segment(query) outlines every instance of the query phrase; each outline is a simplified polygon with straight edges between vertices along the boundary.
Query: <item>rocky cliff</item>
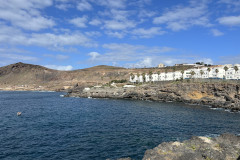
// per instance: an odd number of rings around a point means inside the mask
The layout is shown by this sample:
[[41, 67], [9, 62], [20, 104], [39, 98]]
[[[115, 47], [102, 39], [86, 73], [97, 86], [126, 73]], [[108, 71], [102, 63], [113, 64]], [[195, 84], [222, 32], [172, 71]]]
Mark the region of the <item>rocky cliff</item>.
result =
[[146, 84], [138, 86], [125, 88], [123, 87], [105, 87], [97, 88], [93, 87], [91, 88], [77, 87], [70, 91], [67, 96], [80, 97], [106, 98], [129, 99], [149, 100], [158, 101], [171, 101], [188, 103], [193, 104], [205, 105], [209, 105], [213, 107], [218, 107], [228, 109], [232, 111], [240, 111], [240, 93], [239, 89], [240, 85], [236, 83], [205, 83], [195, 82], [197, 83], [191, 82], [190, 83], [184, 82], [167, 82], [165, 83]]
[[[181, 142], [175, 141], [177, 142], [165, 142], [156, 147], [152, 149], [147, 150], [144, 155], [143, 160], [240, 160], [240, 136], [236, 136], [231, 134], [224, 134], [220, 136], [215, 138], [203, 137], [193, 137], [189, 140], [188, 140]], [[131, 158], [123, 158], [120, 160], [131, 160]]]

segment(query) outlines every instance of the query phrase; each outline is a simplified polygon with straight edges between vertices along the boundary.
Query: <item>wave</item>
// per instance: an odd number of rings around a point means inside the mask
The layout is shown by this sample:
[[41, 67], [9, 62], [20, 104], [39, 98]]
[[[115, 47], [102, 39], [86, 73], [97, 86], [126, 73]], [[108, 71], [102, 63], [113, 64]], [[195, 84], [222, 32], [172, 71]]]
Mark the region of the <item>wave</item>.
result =
[[220, 136], [220, 134], [216, 134], [212, 133], [214, 134], [208, 133], [210, 134], [204, 135], [204, 137], [208, 137], [213, 138]]
[[216, 108], [210, 107], [211, 110], [225, 110], [222, 108]]

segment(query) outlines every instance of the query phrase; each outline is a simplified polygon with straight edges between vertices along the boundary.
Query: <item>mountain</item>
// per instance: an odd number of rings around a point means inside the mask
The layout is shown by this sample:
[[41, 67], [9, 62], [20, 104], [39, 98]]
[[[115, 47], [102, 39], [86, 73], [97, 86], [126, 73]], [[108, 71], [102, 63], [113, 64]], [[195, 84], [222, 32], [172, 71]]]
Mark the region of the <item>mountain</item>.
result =
[[128, 73], [125, 68], [109, 66], [102, 65], [89, 68], [76, 70], [72, 71], [60, 71], [47, 68], [39, 65], [27, 64], [19, 62], [17, 63], [2, 67], [0, 67], [0, 88], [5, 89], [5, 88], [9, 89], [12, 88], [12, 90], [19, 88], [25, 88], [35, 89], [41, 87], [45, 89], [52, 90], [64, 88], [68, 88], [68, 86], [72, 86], [77, 84], [88, 85], [94, 85], [100, 83], [106, 83], [114, 79], [124, 79], [129, 77]]
[[0, 89], [7, 90], [55, 90], [66, 89], [70, 87], [75, 86], [76, 84], [84, 86], [89, 86], [101, 84], [105, 84], [113, 80], [123, 80], [121, 79], [129, 80], [130, 74], [132, 73], [136, 74], [137, 73], [141, 74], [144, 73], [149, 73], [150, 71], [154, 73], [161, 72], [167, 72], [175, 70], [180, 70], [189, 68], [189, 65], [187, 68], [179, 67], [152, 68], [130, 69], [119, 67], [110, 66], [102, 65], [96, 66], [89, 68], [70, 71], [62, 71], [50, 69], [42, 66], [30, 64], [26, 64], [21, 62], [9, 65], [0, 68]]

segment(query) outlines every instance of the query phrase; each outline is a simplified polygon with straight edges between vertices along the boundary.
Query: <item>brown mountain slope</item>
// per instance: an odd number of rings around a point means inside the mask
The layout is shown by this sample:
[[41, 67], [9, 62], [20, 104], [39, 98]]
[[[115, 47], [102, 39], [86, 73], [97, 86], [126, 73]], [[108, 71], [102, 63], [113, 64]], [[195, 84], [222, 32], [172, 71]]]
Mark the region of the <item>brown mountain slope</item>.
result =
[[20, 88], [28, 86], [30, 88], [37, 88], [41, 85], [43, 88], [52, 89], [61, 88], [64, 86], [72, 86], [76, 84], [85, 84], [94, 85], [100, 83], [106, 83], [114, 79], [124, 79], [129, 77], [128, 73], [125, 68], [114, 67], [110, 66], [97, 66], [90, 68], [78, 70], [70, 71], [60, 71], [51, 69], [37, 65], [27, 64], [19, 62], [19, 63], [8, 65], [9, 66], [0, 67], [0, 88], [4, 89], [5, 88]]
[[[19, 63], [8, 65], [9, 66], [0, 67], [0, 89], [19, 90], [25, 89], [28, 90], [39, 89], [54, 90], [62, 88], [67, 88], [67, 86], [73, 86], [77, 84], [82, 85], [91, 85], [104, 84], [109, 82], [113, 80], [120, 80], [124, 79], [129, 80], [130, 73], [149, 73], [150, 71], [154, 73], [161, 72], [186, 69], [190, 67], [184, 68], [178, 67], [176, 68], [172, 67], [168, 67], [160, 69], [156, 68], [131, 69], [102, 65], [89, 68], [76, 70], [72, 71], [60, 71], [51, 69], [37, 65], [23, 63], [19, 62]], [[41, 88], [38, 87], [41, 86]]]

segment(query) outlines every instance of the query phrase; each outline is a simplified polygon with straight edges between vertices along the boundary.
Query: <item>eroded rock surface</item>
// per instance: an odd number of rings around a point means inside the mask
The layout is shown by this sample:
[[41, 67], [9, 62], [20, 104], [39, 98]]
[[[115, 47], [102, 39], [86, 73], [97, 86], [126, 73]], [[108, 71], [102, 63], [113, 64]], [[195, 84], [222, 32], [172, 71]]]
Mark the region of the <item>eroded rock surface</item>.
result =
[[216, 138], [198, 137], [194, 137], [189, 140], [188, 140], [181, 142], [175, 142], [163, 143], [153, 149], [147, 150], [144, 155], [143, 160], [239, 160], [240, 158], [240, 137], [230, 134], [224, 134]]
[[[236, 136], [231, 134], [224, 134], [220, 136], [215, 138], [203, 137], [193, 137], [189, 140], [188, 140], [181, 142], [175, 141], [177, 142], [165, 142], [156, 147], [152, 149], [147, 150], [144, 155], [143, 160], [240, 160], [240, 136]], [[121, 160], [132, 160], [129, 158], [121, 158], [123, 159], [118, 159]]]
[[213, 107], [217, 107], [222, 108], [229, 109], [232, 111], [240, 111], [240, 90], [239, 92], [240, 84], [218, 83], [179, 83], [167, 83], [147, 84], [139, 86], [132, 88], [127, 88], [119, 87], [121, 88], [110, 87], [92, 88], [87, 90], [82, 87], [77, 87], [69, 92], [68, 96], [79, 97], [105, 98], [130, 99], [149, 100], [160, 101], [164, 102], [169, 101], [181, 102], [193, 104], [205, 105], [209, 105]]

